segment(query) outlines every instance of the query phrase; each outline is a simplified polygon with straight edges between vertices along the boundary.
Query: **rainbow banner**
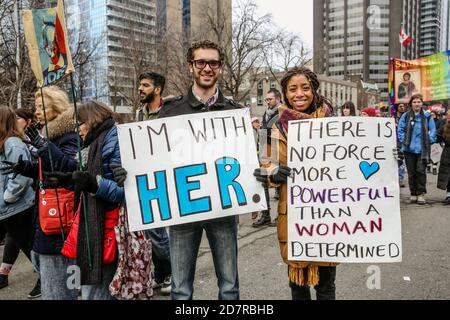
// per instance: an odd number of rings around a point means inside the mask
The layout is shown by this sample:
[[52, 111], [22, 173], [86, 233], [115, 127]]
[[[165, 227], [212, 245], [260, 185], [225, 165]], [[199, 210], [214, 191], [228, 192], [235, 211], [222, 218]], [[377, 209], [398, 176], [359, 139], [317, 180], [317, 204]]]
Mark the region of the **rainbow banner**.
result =
[[391, 59], [391, 67], [389, 77], [389, 90], [391, 98], [391, 104], [408, 103], [412, 95], [419, 93], [423, 95], [425, 102], [444, 100], [450, 99], [450, 51], [448, 51], [421, 58], [414, 60], [409, 60]]
[[72, 60], [68, 43], [67, 31], [65, 23], [63, 1], [59, 0], [56, 8], [23, 10], [22, 15], [24, 23], [24, 30], [32, 69], [40, 87], [47, 86], [55, 83], [74, 71]]

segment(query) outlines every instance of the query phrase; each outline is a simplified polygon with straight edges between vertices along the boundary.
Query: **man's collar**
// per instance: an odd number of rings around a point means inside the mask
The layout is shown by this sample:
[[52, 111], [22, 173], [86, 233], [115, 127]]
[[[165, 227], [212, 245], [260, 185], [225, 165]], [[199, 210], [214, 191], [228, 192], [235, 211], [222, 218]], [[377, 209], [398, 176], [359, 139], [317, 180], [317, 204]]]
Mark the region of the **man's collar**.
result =
[[142, 109], [144, 113], [148, 115], [153, 114], [158, 114], [161, 109], [163, 105], [163, 103], [164, 103], [162, 98], [160, 98], [160, 103], [158, 108], [154, 111], [150, 111], [148, 107], [149, 107], [149, 104], [147, 104], [143, 105]]
[[[201, 99], [194, 91], [192, 86], [188, 91], [188, 103], [192, 106], [190, 107], [197, 108], [204, 107], [205, 103], [201, 101]], [[214, 99], [213, 103], [208, 105], [213, 105], [219, 103], [223, 103], [224, 99], [223, 95], [219, 88], [217, 86], [215, 95], [210, 99], [209, 98], [210, 102], [213, 97]]]

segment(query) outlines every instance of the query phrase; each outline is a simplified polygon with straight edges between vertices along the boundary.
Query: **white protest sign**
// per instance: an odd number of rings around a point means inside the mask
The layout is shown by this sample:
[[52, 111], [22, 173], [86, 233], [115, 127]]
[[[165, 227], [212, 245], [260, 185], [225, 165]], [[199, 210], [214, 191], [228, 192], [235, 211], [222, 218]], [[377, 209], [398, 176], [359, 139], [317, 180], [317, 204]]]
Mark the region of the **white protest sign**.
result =
[[432, 162], [436, 164], [440, 162], [443, 150], [442, 146], [440, 144], [436, 143], [431, 146], [431, 151], [430, 158]]
[[219, 218], [265, 210], [267, 206], [263, 186], [253, 177], [253, 172], [259, 165], [248, 108], [228, 111], [201, 113], [117, 126], [122, 164], [128, 173], [125, 185], [125, 192], [130, 231], [138, 231]]
[[396, 142], [395, 120], [384, 118], [366, 118], [352, 117], [305, 120], [290, 122], [288, 140], [288, 166], [293, 169], [293, 174], [288, 183], [288, 260], [299, 261], [365, 263], [378, 263], [401, 262], [402, 256], [400, 202], [398, 175], [398, 165], [393, 154]]

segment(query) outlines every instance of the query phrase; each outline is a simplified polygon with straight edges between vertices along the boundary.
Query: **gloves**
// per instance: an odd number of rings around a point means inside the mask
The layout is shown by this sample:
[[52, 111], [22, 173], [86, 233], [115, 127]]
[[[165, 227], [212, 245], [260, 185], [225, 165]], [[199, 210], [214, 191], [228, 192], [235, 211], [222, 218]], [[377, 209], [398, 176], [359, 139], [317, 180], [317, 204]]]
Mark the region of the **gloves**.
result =
[[23, 157], [24, 156], [20, 155], [17, 163], [14, 163], [6, 160], [2, 161], [3, 166], [0, 170], [1, 174], [4, 175], [8, 175], [12, 173], [14, 173], [12, 180], [13, 180], [19, 175], [23, 174], [25, 169], [27, 165], [27, 161], [23, 161]]
[[74, 172], [67, 172], [69, 173], [59, 172], [45, 173], [46, 179], [46, 183], [52, 187], [59, 187], [68, 188], [74, 185], [74, 190], [80, 192], [85, 191], [92, 194], [96, 194], [99, 188], [96, 177], [92, 176], [90, 173], [81, 171], [76, 171]]
[[287, 183], [287, 180], [291, 173], [292, 169], [286, 166], [280, 166], [273, 172], [277, 172], [270, 177], [273, 182], [279, 184], [283, 184]]
[[67, 172], [69, 173], [61, 172], [44, 172], [43, 175], [45, 179], [45, 185], [46, 183], [49, 187], [54, 188], [60, 187], [68, 189], [72, 186], [74, 182], [72, 177], [73, 173], [74, 172]]
[[393, 155], [395, 160], [397, 160], [399, 166], [403, 164], [404, 158], [404, 154], [398, 149], [400, 148], [394, 148], [393, 151]]
[[113, 172], [114, 176], [116, 182], [119, 187], [123, 187], [124, 185], [124, 183], [127, 177], [127, 172], [121, 165], [117, 164], [112, 164], [111, 163], [110, 168]]
[[[287, 180], [291, 173], [292, 169], [286, 166], [279, 166], [274, 172], [276, 173], [271, 175], [270, 176], [271, 181], [277, 184], [283, 184], [287, 183]], [[254, 175], [258, 181], [262, 182], [265, 187], [268, 185], [268, 180], [269, 176], [265, 173], [263, 173], [263, 169], [259, 168], [254, 171]]]
[[35, 126], [29, 126], [25, 131], [25, 133], [30, 140], [31, 145], [38, 149], [40, 149], [46, 146], [47, 142], [47, 140], [40, 135], [39, 132]]
[[[255, 176], [257, 181], [261, 182], [264, 187], [268, 187], [268, 176], [266, 173], [263, 173], [263, 169], [259, 168], [255, 169], [253, 176], [254, 175]], [[267, 172], [268, 171], [264, 169], [265, 172]]]
[[75, 171], [72, 175], [73, 182], [75, 183], [75, 191], [85, 191], [92, 194], [96, 194], [98, 190], [99, 186], [96, 177], [87, 172], [79, 171]]

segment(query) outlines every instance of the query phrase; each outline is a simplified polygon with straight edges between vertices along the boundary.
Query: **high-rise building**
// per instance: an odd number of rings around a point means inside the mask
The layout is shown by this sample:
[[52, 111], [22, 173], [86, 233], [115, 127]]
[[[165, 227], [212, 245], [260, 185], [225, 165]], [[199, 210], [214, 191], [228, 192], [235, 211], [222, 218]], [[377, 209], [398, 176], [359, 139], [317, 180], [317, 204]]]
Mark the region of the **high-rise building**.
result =
[[209, 23], [206, 19], [212, 18], [215, 24], [223, 24], [225, 27], [225, 33], [230, 36], [232, 27], [231, 21], [232, 13], [232, 0], [210, 0], [206, 1], [202, 0], [182, 0], [182, 21], [183, 31], [188, 41], [195, 41], [201, 39], [208, 38], [216, 41], [220, 41], [220, 39], [216, 39], [216, 35], [212, 33], [210, 28], [204, 28]]
[[450, 0], [442, 0], [442, 4], [441, 8], [442, 12], [442, 17], [441, 22], [442, 20], [441, 41], [441, 51], [445, 51], [450, 50]]
[[[387, 85], [390, 57], [402, 57], [410, 59], [417, 58], [418, 52], [418, 38], [419, 0], [315, 0], [314, 5], [314, 58], [314, 71], [320, 74], [342, 80], [346, 80], [355, 75], [360, 75], [364, 82], [377, 84], [381, 91], [381, 97], [384, 101], [388, 101], [388, 89]], [[403, 20], [405, 29], [416, 40], [405, 49], [401, 47], [398, 36]]]
[[[137, 63], [150, 64], [154, 62], [155, 56], [154, 50], [156, 26], [156, 0], [129, 0], [125, 2], [120, 0], [103, 0], [99, 1], [85, 0], [66, 0], [65, 2], [69, 33], [72, 37], [71, 42], [77, 44], [84, 41], [86, 50], [95, 49], [95, 53], [85, 67], [78, 72], [77, 79], [82, 82], [80, 96], [87, 98], [96, 98], [113, 107], [120, 112], [129, 112], [131, 104], [130, 97], [137, 95], [136, 83], [139, 72], [136, 67]], [[82, 50], [77, 54], [83, 54]]]
[[441, 0], [421, 0], [420, 34], [420, 56], [425, 56], [433, 54], [439, 52], [441, 49], [441, 40], [443, 23], [442, 18], [442, 5]]

